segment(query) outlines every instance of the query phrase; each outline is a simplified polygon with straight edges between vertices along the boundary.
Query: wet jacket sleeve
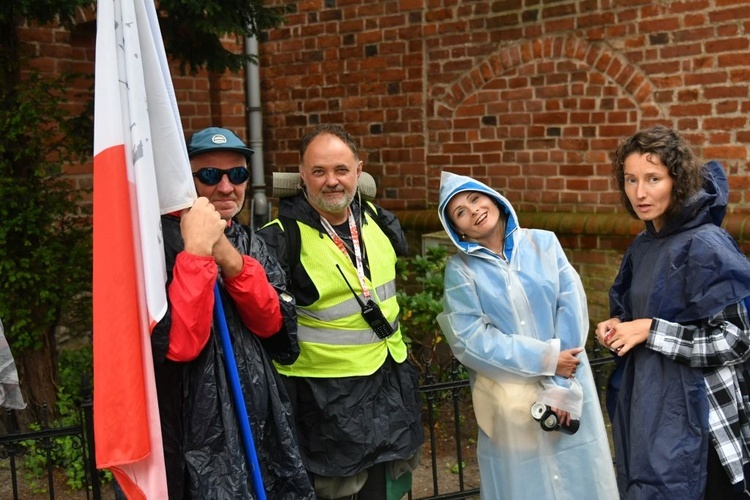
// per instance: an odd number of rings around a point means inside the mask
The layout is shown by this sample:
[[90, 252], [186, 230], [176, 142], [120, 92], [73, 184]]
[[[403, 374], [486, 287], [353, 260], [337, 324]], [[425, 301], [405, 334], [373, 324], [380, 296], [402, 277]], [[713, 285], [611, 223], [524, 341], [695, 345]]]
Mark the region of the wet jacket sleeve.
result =
[[[196, 358], [205, 346], [210, 334], [213, 316], [214, 295], [213, 291], [217, 276], [216, 264], [212, 257], [196, 256], [182, 250], [176, 257], [172, 280], [168, 288], [171, 318], [167, 358], [174, 361], [190, 361]], [[226, 288], [236, 305], [243, 323], [253, 332], [260, 337], [265, 338], [275, 334], [282, 328], [282, 318], [277, 293], [268, 281], [263, 267], [253, 258], [243, 254], [243, 269], [238, 275], [224, 281]]]
[[183, 251], [177, 254], [172, 274], [172, 280], [168, 287], [168, 296], [170, 305], [171, 323], [169, 330], [169, 340], [166, 357], [174, 361], [190, 361], [196, 358], [208, 341], [211, 329], [214, 300], [213, 290], [218, 272], [214, 258], [194, 255]]
[[554, 376], [560, 351], [560, 339], [544, 341], [530, 337], [504, 332], [495, 327], [481, 309], [480, 301], [473, 283], [473, 278], [464, 266], [458, 264], [460, 258], [454, 257], [448, 261], [445, 272], [445, 288], [443, 302], [444, 310], [438, 317], [439, 324], [448, 341], [455, 356], [463, 364], [490, 378], [501, 380], [511, 374], [525, 377]]
[[[586, 342], [589, 327], [588, 320], [588, 312], [585, 292], [579, 276], [568, 260], [558, 240], [554, 237], [553, 242], [557, 261], [559, 280], [559, 286], [555, 316], [555, 337], [560, 340], [562, 350], [584, 347]], [[551, 406], [560, 407], [577, 415], [581, 414], [582, 390], [577, 380], [555, 375], [542, 381], [544, 392], [542, 401]], [[578, 355], [579, 359], [586, 356], [585, 351]]]
[[[251, 243], [250, 253], [255, 258], [265, 271], [268, 281], [277, 295], [282, 321], [276, 333], [260, 340], [266, 350], [276, 362], [287, 365], [295, 362], [300, 353], [297, 335], [297, 321], [296, 302], [291, 285], [291, 280], [288, 276], [288, 264], [286, 268], [281, 264], [287, 262], [286, 257], [285, 236], [279, 225], [270, 224], [263, 233], [254, 234]], [[267, 243], [266, 237], [271, 242]]]
[[263, 239], [268, 252], [275, 257], [286, 278], [288, 290], [292, 290], [291, 285], [291, 270], [289, 266], [289, 260], [287, 255], [286, 240], [282, 223], [277, 219], [258, 230], [257, 235]]
[[265, 270], [257, 260], [247, 255], [242, 255], [244, 264], [241, 272], [237, 275], [224, 281], [226, 289], [235, 302], [241, 318], [246, 327], [261, 338], [267, 338], [277, 333], [282, 328], [282, 317], [277, 292], [269, 282]]
[[630, 250], [628, 249], [625, 254], [621, 263], [620, 268], [609, 293], [610, 311], [610, 317], [617, 318], [623, 322], [633, 320], [632, 315], [629, 298], [632, 275], [632, 270], [630, 256]]
[[2, 321], [0, 319], [0, 408], [13, 409], [20, 410], [25, 408], [26, 404], [23, 399], [19, 383], [19, 378], [12, 353], [5, 335]]

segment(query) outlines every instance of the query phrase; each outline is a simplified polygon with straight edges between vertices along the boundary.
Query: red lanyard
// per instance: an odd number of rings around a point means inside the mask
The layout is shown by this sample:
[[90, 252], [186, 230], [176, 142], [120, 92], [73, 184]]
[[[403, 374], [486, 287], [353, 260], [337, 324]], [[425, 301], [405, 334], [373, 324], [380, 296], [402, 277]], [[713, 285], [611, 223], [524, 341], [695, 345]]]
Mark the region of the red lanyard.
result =
[[[357, 275], [364, 295], [366, 299], [370, 299], [371, 295], [366, 285], [361, 252], [359, 235], [357, 229], [351, 209], [349, 209], [348, 221], [354, 249]], [[343, 241], [330, 224], [325, 218], [321, 216], [321, 223], [326, 230], [329, 236], [340, 250], [347, 258], [347, 260], [351, 262], [349, 254]]]

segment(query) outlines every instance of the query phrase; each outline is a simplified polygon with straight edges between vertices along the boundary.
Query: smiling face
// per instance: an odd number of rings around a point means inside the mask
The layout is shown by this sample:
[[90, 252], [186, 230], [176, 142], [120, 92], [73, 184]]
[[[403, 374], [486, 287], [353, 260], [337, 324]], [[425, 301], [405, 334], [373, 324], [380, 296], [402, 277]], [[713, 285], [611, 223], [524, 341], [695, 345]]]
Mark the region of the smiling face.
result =
[[640, 220], [652, 222], [657, 232], [666, 224], [666, 213], [671, 204], [674, 182], [667, 168], [656, 155], [648, 154], [633, 153], [624, 160], [624, 187], [625, 193], [633, 209]]
[[491, 197], [476, 191], [466, 191], [453, 196], [446, 207], [446, 214], [454, 225], [460, 235], [468, 239], [474, 240], [489, 247], [485, 242], [497, 237], [500, 229], [504, 228], [504, 221], [501, 217], [499, 208]]
[[[196, 178], [194, 178], [196, 188], [198, 195], [209, 199], [224, 220], [229, 220], [240, 211], [244, 202], [246, 190], [249, 180], [237, 185], [231, 183], [228, 175], [223, 175], [218, 184], [211, 186], [203, 183]], [[202, 168], [211, 167], [227, 170], [237, 166], [247, 166], [247, 158], [242, 154], [230, 151], [216, 151], [199, 154], [190, 159], [192, 172], [196, 172]]]
[[355, 196], [357, 185], [357, 181], [362, 169], [362, 161], [358, 160], [353, 151], [340, 138], [328, 133], [319, 135], [313, 139], [307, 147], [300, 165], [300, 176], [305, 186], [308, 200], [313, 207], [332, 224], [336, 225], [345, 221], [348, 215], [347, 208]]

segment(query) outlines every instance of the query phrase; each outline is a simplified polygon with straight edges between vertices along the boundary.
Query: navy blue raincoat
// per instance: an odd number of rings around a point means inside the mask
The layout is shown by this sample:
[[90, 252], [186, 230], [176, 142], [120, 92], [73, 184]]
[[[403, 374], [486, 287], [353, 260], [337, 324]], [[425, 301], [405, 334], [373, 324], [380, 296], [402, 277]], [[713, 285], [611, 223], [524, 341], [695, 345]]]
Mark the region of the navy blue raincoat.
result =
[[[721, 165], [711, 161], [705, 168], [703, 189], [689, 200], [679, 215], [670, 219], [660, 232], [656, 232], [651, 222], [646, 222], [646, 229], [636, 237], [624, 256], [618, 275], [610, 291], [610, 314], [623, 322], [643, 318], [656, 318], [685, 325], [695, 324], [750, 296], [750, 264], [730, 235], [720, 227], [726, 211], [728, 198], [728, 182]], [[708, 424], [709, 405], [702, 368], [681, 364], [640, 344], [619, 361], [619, 392], [614, 395], [615, 406], [611, 407], [618, 481], [621, 498], [659, 498], [702, 499], [706, 481], [708, 449], [711, 445]]]

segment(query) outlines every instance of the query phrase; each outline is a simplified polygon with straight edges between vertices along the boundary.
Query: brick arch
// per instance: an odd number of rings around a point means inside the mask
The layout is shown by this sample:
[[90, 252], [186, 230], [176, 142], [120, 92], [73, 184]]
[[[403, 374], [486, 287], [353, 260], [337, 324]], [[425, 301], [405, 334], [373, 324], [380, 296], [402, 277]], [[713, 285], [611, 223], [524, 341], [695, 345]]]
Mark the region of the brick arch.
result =
[[634, 100], [649, 118], [660, 115], [660, 110], [652, 100], [654, 86], [643, 72], [601, 43], [590, 43], [580, 38], [569, 36], [550, 36], [524, 41], [515, 45], [504, 47], [499, 51], [469, 70], [461, 79], [452, 85], [441, 89], [437, 87], [433, 89], [433, 93], [442, 91], [442, 96], [432, 95], [438, 105], [435, 112], [439, 116], [446, 116], [439, 111], [441, 107], [450, 110], [458, 106], [463, 100], [483, 87], [486, 83], [509, 70], [536, 60], [554, 60], [565, 59], [581, 62], [609, 78]]
[[528, 212], [611, 212], [619, 209], [620, 200], [611, 179], [610, 155], [622, 138], [635, 132], [640, 121], [663, 119], [662, 112], [652, 99], [653, 84], [642, 74], [600, 44], [592, 44], [570, 37], [548, 37], [507, 47], [470, 70], [456, 83], [448, 87], [433, 89], [434, 115], [430, 122], [428, 168], [444, 168], [477, 178], [502, 192], [512, 200], [517, 209]]

